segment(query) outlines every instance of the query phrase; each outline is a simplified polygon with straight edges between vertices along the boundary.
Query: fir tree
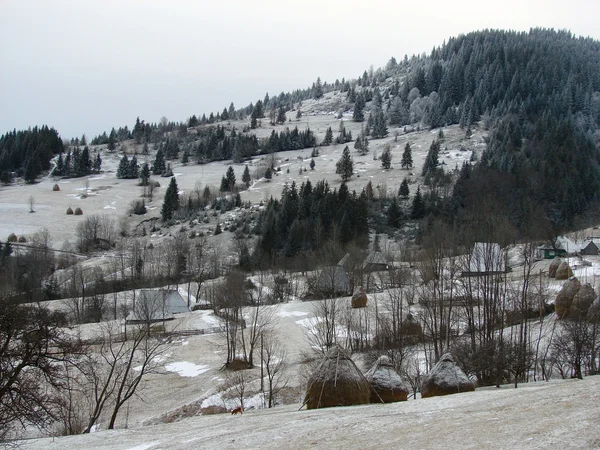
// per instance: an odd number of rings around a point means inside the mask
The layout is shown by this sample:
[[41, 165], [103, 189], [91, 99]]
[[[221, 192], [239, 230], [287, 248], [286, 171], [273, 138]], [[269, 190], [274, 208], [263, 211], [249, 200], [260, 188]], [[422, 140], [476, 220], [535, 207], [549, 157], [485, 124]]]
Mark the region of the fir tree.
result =
[[316, 82], [313, 86], [313, 97], [314, 99], [318, 99], [322, 97], [323, 95], [323, 88], [322, 83], [320, 77], [318, 77]]
[[278, 124], [284, 124], [286, 121], [286, 114], [282, 104], [279, 108], [276, 120], [277, 125]]
[[354, 122], [360, 122], [364, 121], [364, 114], [363, 110], [365, 106], [365, 101], [363, 96], [361, 92], [360, 94], [357, 95], [354, 107], [353, 118]]
[[440, 147], [440, 143], [436, 140], [434, 140], [431, 145], [425, 160], [422, 171], [422, 176], [425, 176], [433, 172], [437, 168], [438, 164], [438, 158]]
[[313, 158], [311, 158], [310, 167], [311, 170], [314, 170], [315, 164], [315, 162]]
[[272, 171], [270, 167], [268, 167], [265, 172], [265, 174], [264, 176], [267, 181], [270, 181], [272, 177]]
[[108, 140], [107, 149], [112, 152], [116, 149], [117, 137], [116, 131], [113, 127], [109, 135]]
[[374, 121], [373, 126], [372, 134], [373, 138], [382, 138], [388, 135], [388, 131], [385, 118], [382, 110], [378, 109], [376, 112]]
[[130, 161], [128, 167], [127, 174], [126, 178], [133, 179], [137, 179], [139, 176], [139, 167], [137, 161], [137, 157], [134, 155]]
[[158, 175], [160, 175], [164, 172], [166, 168], [164, 155], [162, 145], [161, 145], [156, 154], [155, 159], [152, 165], [152, 170], [153, 174]]
[[407, 198], [410, 194], [409, 186], [408, 181], [405, 177], [401, 183], [399, 190], [398, 195], [403, 198]]
[[182, 156], [182, 163], [183, 165], [187, 165], [189, 162], [189, 152], [187, 147], [186, 147]]
[[344, 182], [348, 181], [351, 177], [353, 173], [353, 161], [350, 155], [350, 151], [347, 145], [343, 150], [342, 155], [340, 159], [336, 164], [336, 174], [340, 175], [343, 181]]
[[53, 174], [57, 176], [62, 176], [64, 173], [64, 164], [63, 155], [62, 151], [59, 155]]
[[116, 174], [116, 178], [127, 178], [129, 167], [129, 160], [126, 154], [121, 158]]
[[387, 211], [387, 224], [392, 227], [396, 228], [399, 227], [401, 218], [402, 218], [402, 213], [395, 197], [394, 197]]
[[140, 173], [140, 185], [143, 186], [147, 186], [150, 176], [150, 171], [149, 167], [147, 163], [143, 163]]
[[302, 113], [299, 107], [296, 114], [296, 119], [297, 121], [301, 119], [302, 115]]
[[412, 151], [409, 143], [407, 142], [404, 149], [401, 162], [401, 167], [404, 168], [408, 169], [413, 167]]
[[328, 127], [326, 131], [325, 137], [321, 145], [323, 146], [327, 146], [332, 144], [331, 143], [333, 142], [333, 135], [332, 128], [330, 127]]
[[392, 157], [391, 152], [389, 146], [386, 146], [383, 151], [381, 155], [381, 164], [383, 169], [388, 170], [391, 168], [391, 163]]
[[419, 186], [413, 200], [411, 211], [411, 218], [415, 220], [422, 219], [425, 215], [425, 205], [420, 190], [420, 186]]
[[173, 215], [179, 208], [179, 200], [178, 187], [176, 181], [174, 177], [172, 177], [169, 185], [165, 194], [165, 195], [161, 211], [162, 219], [163, 221], [167, 221], [171, 219]]
[[250, 184], [251, 178], [249, 170], [248, 165], [246, 165], [242, 176], [242, 181], [246, 186], [248, 188]]
[[93, 164], [93, 168], [94, 172], [99, 173], [101, 169], [102, 163], [102, 159], [99, 151], [96, 154], [96, 157]]
[[228, 189], [226, 190], [233, 191], [235, 187], [236, 179], [233, 167], [231, 166], [230, 165], [226, 173], [226, 177]]

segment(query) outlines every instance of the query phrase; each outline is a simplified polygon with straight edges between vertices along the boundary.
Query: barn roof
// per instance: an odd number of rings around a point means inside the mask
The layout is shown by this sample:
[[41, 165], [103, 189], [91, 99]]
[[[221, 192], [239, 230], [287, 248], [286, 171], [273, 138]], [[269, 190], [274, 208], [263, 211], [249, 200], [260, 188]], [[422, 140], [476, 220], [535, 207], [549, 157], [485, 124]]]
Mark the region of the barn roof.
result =
[[142, 290], [134, 308], [126, 318], [127, 322], [144, 322], [148, 321], [152, 322], [172, 319], [174, 314], [189, 312], [188, 306], [177, 290], [164, 290]]

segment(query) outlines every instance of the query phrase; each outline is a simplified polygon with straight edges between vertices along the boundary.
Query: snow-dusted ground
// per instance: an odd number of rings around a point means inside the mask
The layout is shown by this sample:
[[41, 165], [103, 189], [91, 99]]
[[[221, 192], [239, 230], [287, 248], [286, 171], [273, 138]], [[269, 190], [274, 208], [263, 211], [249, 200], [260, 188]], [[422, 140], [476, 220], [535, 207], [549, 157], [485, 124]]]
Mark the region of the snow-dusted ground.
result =
[[264, 449], [301, 449], [310, 448], [329, 449], [366, 448], [437, 449], [510, 449], [585, 449], [600, 448], [600, 377], [589, 377], [582, 381], [572, 380], [534, 383], [514, 389], [509, 387], [480, 389], [474, 392], [389, 404], [298, 411], [296, 406], [279, 407], [269, 410], [246, 411], [242, 416], [220, 415], [194, 417], [180, 422], [125, 430], [102, 431], [86, 435], [23, 441], [21, 449], [76, 449], [83, 448], [106, 449], [237, 449], [241, 448]]
[[[116, 171], [122, 152], [108, 153], [103, 146], [90, 148], [93, 154], [100, 147], [103, 161], [101, 174], [81, 178], [65, 179], [42, 178], [38, 184], [0, 186], [0, 240], [4, 241], [10, 233], [30, 237], [36, 231], [45, 227], [50, 231], [54, 248], [60, 248], [65, 241], [74, 242], [77, 224], [91, 214], [104, 214], [114, 219], [120, 228], [126, 226], [133, 227], [143, 220], [159, 216], [168, 178], [154, 177], [162, 186], [155, 191], [153, 203], [146, 201], [149, 212], [144, 216], [127, 217], [131, 201], [141, 198], [142, 188], [138, 186], [138, 180], [116, 179]], [[370, 141], [368, 155], [360, 156], [354, 149], [354, 142], [348, 142], [355, 165], [355, 174], [348, 183], [349, 189], [360, 192], [369, 180], [378, 192], [397, 193], [402, 179], [408, 176], [412, 195], [421, 181], [410, 173], [420, 174], [422, 165], [432, 140], [437, 138], [437, 130], [407, 131], [390, 127], [388, 137]], [[279, 197], [284, 184], [294, 181], [299, 184], [309, 179], [313, 184], [326, 178], [333, 189], [339, 187], [341, 180], [335, 173], [335, 166], [346, 144], [320, 147], [314, 171], [309, 168], [312, 149], [283, 152], [276, 154], [276, 167], [282, 168], [270, 181], [254, 179], [251, 189], [241, 192], [242, 200], [257, 203], [272, 196]], [[188, 193], [208, 185], [217, 190], [221, 179], [229, 165], [233, 166], [239, 184], [245, 164], [232, 164], [230, 160], [200, 165], [192, 163], [185, 166], [177, 161], [171, 161], [180, 192]], [[471, 139], [464, 139], [464, 131], [457, 126], [444, 128], [445, 137], [439, 159], [446, 171], [454, 169], [470, 158], [473, 149], [479, 156], [484, 146], [483, 131], [476, 128]], [[256, 133], [260, 137], [268, 137], [272, 130], [280, 131], [288, 127], [292, 130], [296, 125], [301, 130], [309, 127], [321, 142], [329, 125], [337, 137], [340, 122], [331, 112], [317, 111], [313, 114], [305, 114], [301, 121], [293, 121], [284, 125], [270, 126], [266, 119]], [[142, 146], [129, 141], [124, 144], [130, 157], [136, 150], [140, 164], [144, 162], [153, 163], [155, 152], [151, 147], [149, 156], [141, 155]], [[412, 145], [414, 168], [409, 171], [400, 169], [401, 156], [407, 141]], [[386, 143], [392, 147], [392, 170], [382, 170], [380, 161], [372, 158], [381, 154]], [[344, 124], [354, 137], [358, 136], [363, 125], [344, 117]], [[266, 156], [258, 156], [247, 162], [252, 175], [258, 167], [266, 164]], [[83, 209], [83, 216], [66, 215], [67, 207]], [[35, 199], [34, 214], [30, 214], [27, 199], [31, 196]], [[235, 121], [230, 123], [240, 131], [249, 121]], [[56, 182], [61, 191], [55, 192], [51, 189]], [[305, 112], [314, 106], [307, 102]], [[394, 137], [396, 130], [399, 134], [396, 142]]]

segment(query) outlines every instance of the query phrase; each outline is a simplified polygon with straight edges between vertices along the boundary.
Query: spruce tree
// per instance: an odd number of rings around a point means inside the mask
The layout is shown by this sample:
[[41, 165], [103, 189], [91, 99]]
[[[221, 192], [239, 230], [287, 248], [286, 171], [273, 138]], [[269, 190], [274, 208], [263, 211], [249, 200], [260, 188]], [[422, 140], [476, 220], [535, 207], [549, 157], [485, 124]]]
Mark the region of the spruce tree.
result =
[[144, 186], [148, 185], [148, 183], [150, 176], [150, 171], [149, 167], [147, 163], [143, 163], [140, 173], [140, 186]]
[[381, 155], [381, 160], [382, 168], [388, 171], [391, 167], [391, 163], [392, 157], [391, 152], [389, 146], [386, 145]]
[[226, 177], [228, 188], [229, 191], [233, 191], [235, 187], [236, 179], [233, 167], [231, 166], [230, 165], [226, 173]]
[[119, 178], [127, 178], [129, 167], [129, 161], [126, 154], [121, 159], [116, 173], [116, 177]]
[[114, 151], [116, 149], [117, 137], [115, 129], [113, 128], [110, 133], [108, 139], [107, 149], [110, 151]]
[[189, 152], [187, 147], [186, 147], [182, 156], [182, 163], [183, 165], [187, 165], [189, 162]]
[[316, 82], [313, 86], [313, 97], [314, 99], [318, 99], [322, 97], [323, 95], [323, 88], [322, 83], [320, 77], [318, 77]]
[[248, 165], [246, 165], [242, 176], [242, 181], [246, 186], [248, 188], [250, 184], [251, 178], [249, 170]]
[[425, 160], [422, 171], [422, 176], [425, 176], [431, 172], [435, 171], [438, 165], [438, 158], [440, 147], [440, 143], [436, 140], [434, 140], [431, 145]]
[[139, 167], [138, 165], [136, 156], [134, 155], [130, 161], [128, 167], [127, 174], [126, 178], [133, 179], [137, 179], [139, 175]]
[[403, 198], [408, 198], [408, 197], [410, 193], [408, 182], [408, 181], [405, 177], [401, 183], [399, 190], [398, 195]]
[[165, 194], [164, 200], [161, 211], [163, 221], [167, 221], [171, 219], [174, 213], [178, 210], [179, 206], [179, 200], [178, 189], [176, 181], [174, 177], [172, 177], [169, 185]]
[[330, 127], [328, 127], [326, 131], [325, 137], [321, 145], [326, 146], [331, 145], [333, 138], [332, 128]]
[[365, 106], [365, 101], [363, 96], [362, 93], [359, 93], [356, 98], [353, 115], [353, 120], [356, 122], [360, 122], [364, 121], [364, 114], [363, 110]]
[[425, 216], [425, 206], [424, 201], [422, 195], [420, 191], [420, 187], [418, 187], [415, 196], [413, 200], [411, 211], [411, 218], [416, 220], [421, 219]]
[[93, 168], [94, 172], [99, 173], [101, 169], [102, 164], [102, 160], [101, 156], [99, 152], [97, 152], [96, 155], [96, 157], [93, 164]]
[[312, 170], [314, 170], [315, 164], [314, 158], [313, 160], [311, 157], [310, 168]]
[[402, 213], [395, 197], [394, 197], [387, 211], [387, 222], [389, 226], [397, 228], [400, 224], [401, 216], [402, 218]]
[[388, 135], [388, 131], [385, 118], [382, 110], [378, 109], [376, 112], [374, 121], [373, 126], [372, 134], [373, 138], [382, 138]]
[[153, 174], [157, 175], [161, 175], [165, 170], [166, 168], [164, 155], [162, 145], [161, 145], [156, 154], [155, 160], [153, 164], [152, 165], [152, 170]]
[[409, 143], [407, 142], [403, 153], [401, 163], [401, 167], [404, 168], [408, 169], [413, 167], [412, 151]]
[[58, 176], [62, 176], [64, 172], [64, 166], [63, 153], [61, 152], [57, 160], [55, 168], [53, 172], [54, 175]]
[[286, 121], [286, 114], [282, 104], [279, 108], [276, 120], [277, 125], [278, 124], [284, 124]]
[[350, 151], [347, 145], [343, 150], [342, 155], [340, 159], [336, 164], [336, 174], [340, 175], [343, 181], [344, 182], [348, 181], [351, 177], [353, 173], [353, 161], [350, 155]]

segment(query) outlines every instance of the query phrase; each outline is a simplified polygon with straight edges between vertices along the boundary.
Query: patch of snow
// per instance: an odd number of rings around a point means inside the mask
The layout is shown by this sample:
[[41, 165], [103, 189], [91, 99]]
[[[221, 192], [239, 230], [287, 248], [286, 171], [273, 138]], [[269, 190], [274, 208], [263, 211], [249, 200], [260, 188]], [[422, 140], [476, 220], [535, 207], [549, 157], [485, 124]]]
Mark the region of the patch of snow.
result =
[[168, 364], [165, 367], [166, 370], [170, 372], [174, 372], [183, 377], [195, 377], [209, 370], [209, 367], [205, 365], [197, 365], [193, 363], [185, 361], [181, 361]]
[[[281, 317], [290, 317], [305, 316], [309, 314], [307, 312], [297, 311], [279, 311], [278, 314]], [[296, 322], [297, 323], [301, 321]]]

